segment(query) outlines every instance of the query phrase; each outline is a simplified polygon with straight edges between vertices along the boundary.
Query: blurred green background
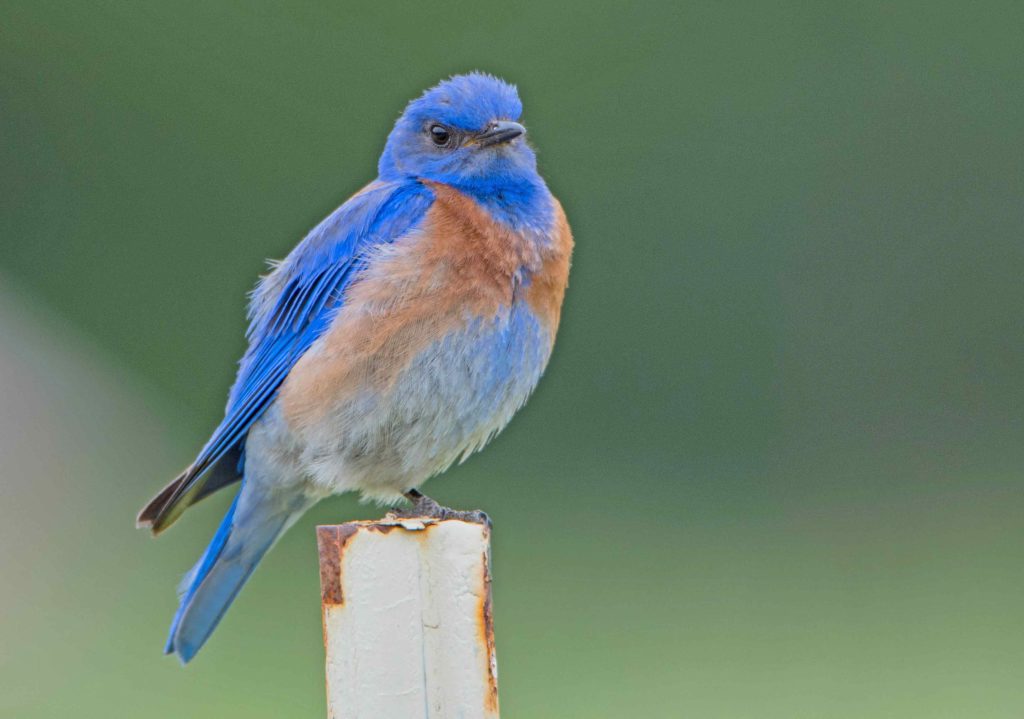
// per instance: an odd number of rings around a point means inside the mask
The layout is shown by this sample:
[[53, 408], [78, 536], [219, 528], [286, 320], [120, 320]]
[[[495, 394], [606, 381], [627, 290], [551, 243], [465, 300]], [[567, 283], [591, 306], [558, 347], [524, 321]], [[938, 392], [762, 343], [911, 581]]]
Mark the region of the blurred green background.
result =
[[483, 507], [495, 518], [495, 602], [503, 714], [507, 717], [987, 718], [1024, 716], [1024, 492], [1024, 281], [1024, 7], [1018, 2], [512, 2], [384, 3], [7, 0], [0, 7], [0, 717], [315, 717], [324, 715], [314, 524], [376, 516], [379, 510], [340, 498], [315, 509], [271, 554], [202, 654], [185, 670], [160, 653], [178, 578], [204, 547], [230, 497], [211, 499], [157, 543], [131, 527], [138, 506], [189, 461], [218, 420], [241, 351], [244, 295], [269, 257], [282, 257], [311, 226], [372, 176], [386, 133], [407, 100], [448, 74], [480, 67], [519, 84], [543, 173], [566, 207], [579, 241], [560, 343], [538, 395], [489, 450], [427, 486], [445, 504]]

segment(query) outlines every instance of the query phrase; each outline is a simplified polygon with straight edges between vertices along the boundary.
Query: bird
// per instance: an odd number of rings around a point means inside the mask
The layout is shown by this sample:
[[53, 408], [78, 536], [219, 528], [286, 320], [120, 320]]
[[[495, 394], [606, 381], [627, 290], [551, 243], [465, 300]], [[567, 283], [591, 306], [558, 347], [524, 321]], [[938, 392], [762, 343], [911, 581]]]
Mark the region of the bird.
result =
[[351, 492], [386, 506], [412, 502], [407, 514], [481, 521], [482, 512], [461, 512], [444, 507], [420, 491], [422, 483], [485, 446], [507, 423], [534, 390], [551, 356], [569, 276], [574, 239], [564, 211], [538, 171], [535, 151], [527, 141], [517, 87], [488, 73], [475, 72], [449, 77], [408, 103], [388, 135], [378, 165], [378, 176], [319, 223], [259, 280], [249, 296], [247, 342], [221, 421], [191, 464], [140, 510], [136, 525], [160, 535], [189, 507], [218, 490], [238, 485], [237, 493], [209, 546], [178, 586], [179, 603], [164, 650], [186, 665], [206, 642], [267, 550], [311, 507], [328, 496]]

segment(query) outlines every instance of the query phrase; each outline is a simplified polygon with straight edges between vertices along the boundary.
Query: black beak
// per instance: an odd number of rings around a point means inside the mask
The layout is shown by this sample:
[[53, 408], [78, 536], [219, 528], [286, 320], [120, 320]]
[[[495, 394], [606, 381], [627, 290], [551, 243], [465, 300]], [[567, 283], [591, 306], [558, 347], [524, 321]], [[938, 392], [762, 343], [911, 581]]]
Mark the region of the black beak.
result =
[[486, 147], [510, 141], [525, 134], [527, 129], [522, 125], [518, 123], [510, 121], [498, 121], [490, 124], [486, 130], [477, 136], [477, 144], [481, 147]]

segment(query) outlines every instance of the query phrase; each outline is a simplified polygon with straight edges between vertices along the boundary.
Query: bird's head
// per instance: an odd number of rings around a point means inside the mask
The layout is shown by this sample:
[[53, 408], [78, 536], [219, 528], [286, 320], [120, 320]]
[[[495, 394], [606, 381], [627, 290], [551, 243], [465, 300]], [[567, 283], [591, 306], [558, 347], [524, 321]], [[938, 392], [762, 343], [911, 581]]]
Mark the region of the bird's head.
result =
[[453, 77], [428, 90], [408, 105], [389, 136], [379, 164], [381, 179], [420, 178], [449, 184], [468, 190], [500, 189], [502, 185], [514, 185], [537, 178], [535, 155], [525, 140], [526, 128], [518, 122], [522, 112], [522, 105], [515, 87], [495, 77], [480, 72]]

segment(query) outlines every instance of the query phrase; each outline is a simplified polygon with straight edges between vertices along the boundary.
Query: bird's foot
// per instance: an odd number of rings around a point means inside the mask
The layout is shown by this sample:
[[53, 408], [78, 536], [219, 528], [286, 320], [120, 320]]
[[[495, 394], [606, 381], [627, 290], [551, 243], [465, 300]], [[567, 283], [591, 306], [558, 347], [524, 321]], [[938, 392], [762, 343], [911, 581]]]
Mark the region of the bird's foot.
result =
[[476, 523], [491, 527], [492, 523], [488, 515], [481, 510], [470, 510], [466, 511], [456, 510], [443, 506], [417, 490], [413, 489], [405, 493], [405, 497], [413, 504], [410, 508], [401, 510], [393, 510], [388, 513], [389, 518], [403, 519], [424, 517], [442, 520], [459, 520], [472, 523]]

